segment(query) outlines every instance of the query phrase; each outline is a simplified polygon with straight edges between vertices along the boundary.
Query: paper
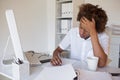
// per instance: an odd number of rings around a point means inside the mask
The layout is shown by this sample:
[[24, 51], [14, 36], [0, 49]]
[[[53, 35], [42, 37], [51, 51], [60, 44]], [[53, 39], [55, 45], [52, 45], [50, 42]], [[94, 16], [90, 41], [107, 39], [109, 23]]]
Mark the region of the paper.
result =
[[78, 80], [112, 80], [112, 77], [109, 73], [105, 72], [97, 72], [99, 71], [96, 72], [84, 70], [79, 70], [76, 72], [79, 72]]
[[[69, 65], [67, 64], [72, 64], [72, 65], [74, 69], [74, 64], [76, 64], [77, 63], [78, 65], [78, 61], [70, 59], [65, 58], [61, 58], [62, 62], [62, 66]], [[41, 67], [45, 68], [46, 67], [54, 67], [56, 66], [52, 66], [51, 63], [44, 63], [46, 64], [42, 64]], [[59, 67], [59, 66], [58, 65], [58, 67]]]
[[76, 74], [71, 64], [67, 64], [67, 65], [58, 66], [50, 67], [46, 67], [43, 69], [35, 80], [73, 80], [74, 77], [76, 77]]

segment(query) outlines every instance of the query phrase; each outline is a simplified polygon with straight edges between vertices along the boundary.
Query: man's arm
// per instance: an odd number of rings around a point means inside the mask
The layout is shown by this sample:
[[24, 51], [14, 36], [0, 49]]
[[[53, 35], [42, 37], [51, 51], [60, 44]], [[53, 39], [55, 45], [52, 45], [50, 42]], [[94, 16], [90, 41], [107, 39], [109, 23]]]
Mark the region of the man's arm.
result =
[[95, 28], [95, 22], [93, 18], [92, 21], [89, 21], [87, 18], [83, 17], [81, 21], [82, 21], [82, 23], [87, 31], [90, 33], [91, 40], [93, 49], [94, 56], [100, 57], [99, 58], [98, 66], [100, 67], [104, 67], [106, 64], [107, 60], [107, 56], [104, 51], [100, 44], [100, 41], [99, 43], [97, 32]]
[[99, 59], [98, 66], [100, 67], [104, 67], [106, 64], [107, 60], [107, 56], [104, 51], [100, 44], [98, 39], [97, 32], [93, 30], [90, 34], [91, 38], [92, 45], [93, 47], [93, 51], [95, 56], [99, 57]]
[[51, 60], [51, 64], [55, 66], [57, 65], [61, 65], [62, 63], [62, 62], [59, 56], [60, 54], [60, 52], [61, 54], [63, 50], [59, 47], [57, 47], [53, 53], [53, 58]]

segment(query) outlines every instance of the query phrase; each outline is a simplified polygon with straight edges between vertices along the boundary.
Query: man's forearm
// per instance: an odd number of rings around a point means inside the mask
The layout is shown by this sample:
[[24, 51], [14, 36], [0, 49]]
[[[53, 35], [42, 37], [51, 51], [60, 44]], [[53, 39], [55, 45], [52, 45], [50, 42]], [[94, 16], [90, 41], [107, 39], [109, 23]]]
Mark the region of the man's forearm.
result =
[[62, 53], [63, 50], [59, 47], [57, 47], [53, 54], [53, 56], [57, 56], [56, 55], [58, 56], [61, 52]]
[[102, 67], [105, 66], [107, 60], [107, 56], [104, 51], [99, 42], [97, 32], [93, 30], [91, 34], [90, 33], [92, 45], [93, 47], [94, 56], [95, 56], [99, 57], [99, 61], [98, 66]]

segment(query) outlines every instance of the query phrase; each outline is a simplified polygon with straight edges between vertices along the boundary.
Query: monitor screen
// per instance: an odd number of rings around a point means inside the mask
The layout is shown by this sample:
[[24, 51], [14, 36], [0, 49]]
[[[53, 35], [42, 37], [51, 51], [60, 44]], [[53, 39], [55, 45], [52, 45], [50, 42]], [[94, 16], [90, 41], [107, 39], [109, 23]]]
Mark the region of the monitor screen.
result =
[[20, 40], [17, 29], [15, 18], [13, 11], [14, 10], [6, 10], [6, 17], [7, 21], [10, 34], [13, 46], [15, 54], [15, 57], [20, 59], [23, 60], [24, 60], [24, 56], [23, 51], [22, 49]]

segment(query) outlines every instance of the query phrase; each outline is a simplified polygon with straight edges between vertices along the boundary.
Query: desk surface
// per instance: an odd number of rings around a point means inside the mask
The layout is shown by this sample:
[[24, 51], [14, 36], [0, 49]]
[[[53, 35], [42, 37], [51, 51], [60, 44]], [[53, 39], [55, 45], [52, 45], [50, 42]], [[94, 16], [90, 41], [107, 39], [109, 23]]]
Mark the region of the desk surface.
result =
[[[51, 64], [49, 63], [45, 63], [39, 66], [31, 66], [30, 69], [30, 76], [28, 80], [34, 80], [39, 74], [44, 67], [51, 66]], [[87, 68], [86, 64], [79, 61], [79, 62], [75, 60], [67, 59], [63, 59], [63, 65], [66, 64], [72, 63], [71, 64], [73, 65], [74, 69], [87, 69]], [[96, 70], [101, 71], [113, 73], [120, 73], [120, 68], [114, 68], [107, 66], [103, 68], [99, 68]], [[9, 68], [10, 69], [5, 68], [7, 69], [4, 68], [1, 72], [0, 70], [0, 73], [10, 78], [12, 78], [12, 67], [11, 66], [7, 68]], [[120, 75], [119, 77], [117, 76], [113, 76], [113, 80], [120, 80]]]
[[[45, 63], [40, 66], [32, 67], [30, 69], [31, 72], [30, 73], [30, 79], [28, 80], [32, 80], [36, 77], [37, 77], [40, 72], [44, 67], [48, 67], [52, 65], [49, 63]], [[71, 64], [73, 65], [74, 69], [82, 69], [80, 68], [84, 69], [87, 69], [87, 67], [84, 67], [87, 65], [85, 63], [79, 62], [75, 60], [65, 59], [63, 59], [63, 65], [66, 64], [72, 63]], [[120, 73], [120, 68], [114, 68], [107, 66], [103, 68], [99, 68], [96, 70], [100, 71], [114, 73]], [[113, 76], [113, 80], [120, 80], [120, 75], [119, 77], [117, 76]], [[82, 67], [81, 65], [82, 63]]]

